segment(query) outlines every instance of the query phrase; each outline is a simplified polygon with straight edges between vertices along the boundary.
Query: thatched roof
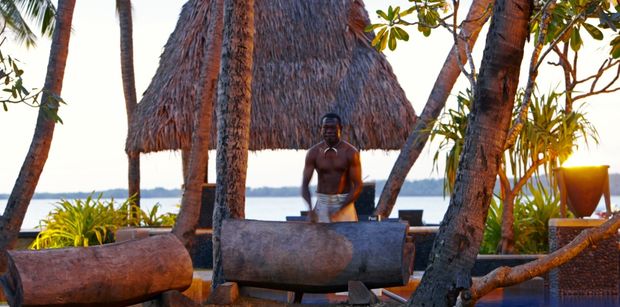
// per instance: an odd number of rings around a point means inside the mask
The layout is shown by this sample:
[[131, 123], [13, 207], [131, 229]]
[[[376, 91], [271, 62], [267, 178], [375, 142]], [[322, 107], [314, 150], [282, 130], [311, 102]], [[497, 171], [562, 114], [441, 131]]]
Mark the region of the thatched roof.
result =
[[[343, 138], [361, 149], [400, 149], [412, 128], [415, 113], [384, 55], [373, 49], [370, 44], [373, 35], [362, 31], [370, 21], [361, 1], [339, 0], [305, 1], [281, 0], [257, 0], [255, 10], [255, 35], [250, 150], [275, 149], [305, 149], [320, 141], [318, 129], [320, 115], [331, 111], [339, 113], [344, 121]], [[127, 140], [127, 151], [146, 152], [185, 148], [189, 149], [199, 86], [199, 77], [208, 38], [206, 32], [209, 1], [190, 0], [183, 8], [176, 27], [165, 46], [158, 69], [138, 106]], [[217, 138], [213, 136], [210, 148], [215, 148]]]

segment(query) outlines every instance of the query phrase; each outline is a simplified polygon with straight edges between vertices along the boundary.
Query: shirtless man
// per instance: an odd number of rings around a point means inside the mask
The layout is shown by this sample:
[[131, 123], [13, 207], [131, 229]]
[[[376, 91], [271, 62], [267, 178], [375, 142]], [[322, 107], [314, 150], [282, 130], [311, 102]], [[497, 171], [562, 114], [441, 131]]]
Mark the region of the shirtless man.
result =
[[[341, 117], [334, 113], [326, 113], [320, 120], [321, 125], [320, 129], [323, 141], [310, 148], [306, 156], [301, 189], [302, 196], [309, 208], [309, 218], [313, 222], [357, 221], [357, 216], [354, 205], [362, 190], [361, 167], [359, 152], [354, 146], [340, 139], [342, 127]], [[312, 208], [311, 196], [309, 188], [309, 184], [315, 170], [318, 174], [317, 199], [316, 206]]]

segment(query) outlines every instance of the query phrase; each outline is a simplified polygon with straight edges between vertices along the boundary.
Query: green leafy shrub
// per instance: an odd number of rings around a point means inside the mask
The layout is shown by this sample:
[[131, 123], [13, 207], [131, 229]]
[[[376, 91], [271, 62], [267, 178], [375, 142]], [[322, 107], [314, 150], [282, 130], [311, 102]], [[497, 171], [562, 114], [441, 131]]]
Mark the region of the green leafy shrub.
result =
[[134, 198], [130, 198], [124, 202], [117, 208], [114, 207], [114, 200], [107, 202], [101, 200], [101, 194], [95, 199], [90, 195], [84, 200], [76, 199], [72, 202], [63, 199], [56, 203], [55, 207], [46, 218], [39, 223], [42, 229], [30, 247], [32, 249], [71, 247], [97, 245], [114, 242], [114, 233], [119, 227], [136, 224], [130, 221], [129, 210]]
[[[529, 195], [523, 196], [520, 207], [515, 206], [515, 248], [517, 252], [528, 254], [537, 253], [546, 253], [549, 251], [548, 238], [548, 223], [551, 218], [560, 218], [560, 200], [557, 191], [553, 190], [549, 191], [537, 180], [536, 185], [528, 184]], [[567, 212], [568, 217], [573, 217], [571, 213]]]
[[174, 225], [178, 214], [174, 213], [167, 213], [160, 215], [157, 214], [161, 206], [158, 202], [148, 211], [140, 210], [140, 226], [161, 227], [170, 227]]
[[[537, 180], [536, 187], [532, 184], [528, 184], [529, 195], [520, 195], [516, 197], [514, 205], [514, 225], [513, 223], [515, 246], [515, 252], [523, 254], [528, 254], [547, 253], [549, 249], [548, 244], [548, 221], [552, 218], [556, 218], [560, 217], [560, 202], [555, 191], [548, 192], [543, 185]], [[485, 225], [485, 229], [480, 250], [480, 254], [493, 254], [497, 252], [501, 237], [501, 233], [502, 213], [503, 207], [501, 199], [494, 197], [492, 199]]]
[[[63, 199], [56, 203], [55, 207], [49, 214], [46, 219], [42, 220], [39, 227], [42, 229], [30, 246], [31, 249], [37, 249], [88, 246], [115, 242], [115, 233], [119, 228], [129, 226], [173, 226], [176, 219], [176, 214], [168, 213], [161, 215], [157, 214], [161, 206], [157, 204], [148, 211], [144, 211], [135, 206], [133, 196], [115, 207], [114, 199], [102, 202], [100, 194], [96, 199], [89, 195], [85, 200], [77, 199], [71, 202]], [[138, 212], [138, 217], [132, 218], [131, 211]]]
[[481, 244], [480, 251], [481, 254], [495, 254], [497, 251], [499, 243], [501, 239], [501, 219], [503, 207], [500, 198], [492, 197], [487, 217], [483, 236], [483, 240]]

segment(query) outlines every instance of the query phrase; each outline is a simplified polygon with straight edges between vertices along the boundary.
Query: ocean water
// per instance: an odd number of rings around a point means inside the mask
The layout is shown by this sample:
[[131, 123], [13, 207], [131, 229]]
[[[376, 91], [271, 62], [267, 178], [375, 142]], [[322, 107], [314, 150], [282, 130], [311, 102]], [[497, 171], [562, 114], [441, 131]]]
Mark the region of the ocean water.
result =
[[[246, 219], [284, 221], [287, 216], [299, 216], [301, 210], [308, 210], [301, 197], [248, 197], [246, 200]], [[423, 221], [427, 224], [437, 224], [441, 222], [449, 204], [449, 198], [444, 198], [439, 196], [417, 197], [404, 197], [398, 198], [390, 217], [394, 218], [398, 217], [398, 210], [415, 209], [423, 209]], [[36, 228], [41, 220], [45, 218], [54, 207], [58, 199], [36, 199], [31, 202], [26, 215], [21, 229], [32, 229]], [[143, 208], [149, 209], [156, 204], [161, 204], [160, 213], [171, 212], [178, 212], [181, 198], [143, 198], [141, 202]], [[620, 206], [620, 196], [612, 196], [612, 205]], [[606, 207], [602, 198], [596, 211], [604, 211]], [[6, 200], [0, 200], [0, 210], [3, 211], [6, 205]], [[114, 200], [118, 203], [123, 200]]]

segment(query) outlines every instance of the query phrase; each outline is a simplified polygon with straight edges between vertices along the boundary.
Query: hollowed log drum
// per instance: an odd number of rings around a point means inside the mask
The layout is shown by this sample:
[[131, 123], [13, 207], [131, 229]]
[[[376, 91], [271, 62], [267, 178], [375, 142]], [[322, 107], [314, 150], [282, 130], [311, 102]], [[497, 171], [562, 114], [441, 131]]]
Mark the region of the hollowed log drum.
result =
[[397, 286], [407, 284], [411, 273], [413, 258], [413, 243], [406, 241], [408, 224], [400, 222], [352, 222], [330, 223], [280, 222], [245, 220], [224, 220], [222, 229], [221, 244], [223, 271], [226, 280], [236, 282], [241, 285], [296, 291], [323, 293], [345, 291], [349, 281], [361, 281], [369, 288]]

